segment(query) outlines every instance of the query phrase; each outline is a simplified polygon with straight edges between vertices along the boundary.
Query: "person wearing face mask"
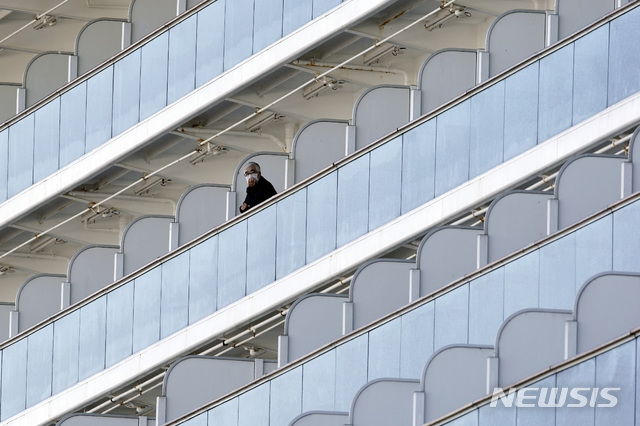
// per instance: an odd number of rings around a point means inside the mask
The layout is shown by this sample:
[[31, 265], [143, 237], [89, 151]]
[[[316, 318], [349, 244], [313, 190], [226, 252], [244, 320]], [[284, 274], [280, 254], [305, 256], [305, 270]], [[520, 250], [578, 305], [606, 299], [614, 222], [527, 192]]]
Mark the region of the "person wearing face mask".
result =
[[268, 199], [277, 193], [272, 184], [261, 175], [260, 167], [257, 163], [249, 162], [244, 169], [244, 175], [247, 180], [246, 198], [239, 209], [242, 214], [251, 208], [259, 204]]

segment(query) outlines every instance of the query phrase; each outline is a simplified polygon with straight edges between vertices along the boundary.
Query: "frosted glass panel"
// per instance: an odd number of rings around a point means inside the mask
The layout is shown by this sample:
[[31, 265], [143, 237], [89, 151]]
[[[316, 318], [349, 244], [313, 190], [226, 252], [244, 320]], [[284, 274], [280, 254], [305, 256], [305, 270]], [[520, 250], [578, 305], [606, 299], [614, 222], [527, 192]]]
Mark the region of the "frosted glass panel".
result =
[[255, 16], [253, 48], [253, 52], [257, 52], [281, 38], [283, 25], [283, 4], [284, 0], [262, 0], [255, 3]]
[[403, 134], [402, 185], [402, 207], [401, 212], [405, 213], [425, 203], [434, 197], [436, 145], [436, 120], [433, 119]]
[[337, 245], [341, 246], [353, 240], [367, 232], [368, 214], [369, 168], [369, 156], [365, 155], [340, 168], [338, 172]]
[[313, 19], [314, 19], [326, 12], [337, 6], [341, 3], [341, 0], [313, 0]]
[[81, 156], [85, 153], [85, 132], [86, 128], [85, 117], [87, 83], [84, 82], [61, 95], [60, 118], [60, 166], [62, 167], [70, 163]]
[[303, 379], [302, 394], [303, 398], [302, 411], [305, 412], [315, 410], [332, 411], [335, 409], [334, 392], [336, 381], [335, 373], [336, 369], [336, 351], [332, 350], [310, 360], [303, 364]]
[[160, 332], [161, 280], [161, 268], [157, 267], [136, 279], [134, 283], [134, 308], [133, 331], [133, 353], [137, 352], [142, 349], [159, 340]]
[[23, 339], [3, 349], [2, 354], [2, 368], [1, 375], [3, 392], [1, 394], [0, 399], [1, 419], [4, 420], [25, 409], [26, 405], [27, 361], [27, 339]]
[[238, 426], [269, 426], [269, 401], [270, 383], [266, 383], [242, 394], [239, 398], [239, 407]]
[[189, 255], [188, 251], [162, 264], [161, 268], [162, 282], [162, 286], [161, 293], [162, 297], [161, 306], [161, 332], [160, 337], [163, 338], [187, 326], [188, 322], [189, 290], [188, 273], [190, 261]]
[[52, 365], [51, 361], [53, 356], [53, 325], [51, 324], [30, 335], [27, 339], [28, 352], [27, 367], [27, 387], [26, 402], [27, 406], [31, 406], [51, 396], [52, 392]]
[[307, 237], [306, 241], [307, 263], [311, 262], [335, 249], [336, 245], [337, 219], [337, 173], [334, 172], [313, 183], [307, 187]]
[[114, 64], [113, 111], [113, 134], [117, 135], [131, 127], [139, 121], [140, 95], [141, 55], [140, 49], [132, 52]]
[[636, 272], [640, 272], [640, 266], [637, 255], [640, 251], [640, 228], [637, 224], [637, 218], [640, 217], [640, 202], [634, 202], [634, 203], [614, 212], [613, 215], [613, 224], [614, 228], [613, 237], [613, 266], [614, 270]]
[[247, 221], [243, 221], [219, 234], [218, 275], [218, 294], [217, 305], [219, 309], [245, 296], [245, 283], [247, 259]]
[[[545, 407], [536, 406], [534, 407], [517, 408], [517, 425], [551, 425], [555, 424], [555, 410]], [[555, 380], [555, 375], [554, 375], [530, 385], [530, 387], [543, 388], [552, 388], [556, 387]]]
[[531, 148], [537, 144], [538, 102], [539, 63], [537, 62], [513, 74], [505, 80], [505, 109], [504, 154], [505, 161]]
[[218, 424], [223, 425], [227, 425], [234, 426], [238, 424], [238, 408], [239, 402], [237, 397], [214, 408], [208, 412], [208, 425], [210, 426]]
[[437, 116], [436, 172], [435, 181], [435, 196], [438, 196], [468, 180], [469, 174], [470, 101], [466, 101]]
[[384, 145], [371, 152], [370, 166], [371, 170], [370, 174], [369, 193], [369, 230], [373, 230], [399, 216], [401, 208], [401, 188], [402, 166], [402, 138], [398, 137]]
[[155, 38], [148, 43], [141, 47], [141, 70], [140, 93], [140, 119], [144, 120], [167, 105], [168, 67], [168, 50], [169, 36], [168, 32]]
[[307, 204], [306, 191], [307, 190], [303, 189], [280, 201], [277, 205], [277, 241], [276, 278], [278, 279], [301, 267], [305, 264], [306, 230], [307, 225], [306, 221], [307, 217], [306, 204]]
[[397, 318], [392, 321], [384, 324], [376, 328], [369, 332], [368, 371], [368, 382], [380, 378], [399, 377], [400, 372], [401, 326], [402, 322], [401, 319]]
[[469, 284], [465, 284], [437, 298], [435, 302], [435, 325], [434, 350], [437, 350], [447, 345], [454, 344], [464, 344], [468, 343], [469, 294]]
[[79, 348], [80, 311], [76, 310], [57, 320], [54, 325], [53, 377], [53, 392], [54, 394], [78, 382]]
[[[590, 359], [558, 373], [556, 376], [556, 383], [559, 388], [572, 388], [579, 387], [592, 389], [597, 386], [595, 382], [595, 359]], [[556, 425], [585, 426], [594, 425], [595, 409], [588, 405], [584, 407], [560, 407], [556, 408]]]
[[9, 128], [8, 147], [8, 154], [9, 158], [8, 167], [8, 197], [12, 197], [32, 184], [33, 161], [34, 147], [34, 115], [30, 114]]
[[113, 66], [111, 66], [97, 74], [87, 81], [86, 125], [86, 152], [89, 152], [111, 138], [112, 132], [112, 127], [113, 81]]
[[254, 0], [235, 0], [227, 2], [225, 12], [225, 33], [224, 56], [224, 70], [228, 70], [243, 60], [251, 56], [253, 43], [253, 20]]
[[[247, 243], [246, 295], [257, 290], [274, 281], [275, 277], [276, 261], [276, 206], [270, 206], [270, 207], [257, 213], [249, 218], [246, 225], [248, 230]], [[238, 299], [245, 294], [238, 293]]]
[[37, 182], [47, 177], [59, 168], [60, 138], [60, 97], [54, 99], [39, 109], [35, 113], [35, 134], [34, 141], [35, 145], [34, 154], [34, 182]]
[[573, 43], [540, 60], [540, 85], [538, 135], [538, 142], [542, 142], [571, 126], [572, 108], [573, 74]]
[[102, 297], [82, 307], [80, 311], [79, 379], [82, 380], [105, 368], [106, 317], [106, 298]]
[[576, 231], [576, 293], [581, 286], [591, 277], [600, 272], [612, 270], [613, 236], [612, 216], [610, 215]]
[[469, 174], [471, 178], [481, 174], [499, 164], [503, 161], [504, 123], [505, 105], [505, 85], [502, 81], [475, 95], [471, 100], [470, 165]]
[[191, 324], [216, 311], [217, 287], [218, 235], [212, 237], [190, 250], [189, 303], [189, 323]]
[[539, 251], [536, 250], [504, 266], [504, 318], [506, 318], [519, 310], [539, 307]]
[[405, 314], [401, 318], [401, 342], [400, 359], [401, 363], [400, 378], [407, 378], [414, 379], [420, 377], [426, 363], [434, 351], [433, 345], [434, 327], [434, 302], [430, 302], [411, 311]]
[[610, 51], [609, 64], [610, 62], [609, 79], [609, 92], [608, 105], [610, 106], [614, 104], [636, 92], [640, 91], [640, 73], [636, 72], [640, 67], [640, 43], [637, 42], [640, 38], [640, 27], [637, 23], [640, 18], [640, 9], [636, 8], [615, 20], [610, 23], [610, 42], [609, 47]]
[[134, 316], [133, 312], [134, 306], [134, 283], [130, 282], [108, 293], [106, 297], [107, 301], [106, 358], [106, 365], [110, 366], [132, 354], [133, 342], [133, 329], [132, 325]]
[[[636, 369], [636, 341], [630, 341], [597, 357], [596, 362], [596, 388], [620, 388], [620, 391], [611, 391], [619, 399], [614, 407], [595, 407], [595, 425], [634, 425], [637, 400], [634, 390], [635, 384], [635, 377], [633, 373]], [[603, 398], [599, 398], [598, 403], [603, 405], [609, 403]]]
[[8, 164], [8, 130], [6, 129], [0, 133], [0, 201], [4, 201], [7, 197]]
[[287, 425], [294, 418], [302, 413], [302, 367], [298, 367], [286, 373], [275, 378], [271, 381], [270, 392], [270, 425]]
[[607, 104], [608, 51], [609, 37], [608, 25], [596, 30], [575, 42], [573, 105], [573, 123], [576, 124], [606, 108]]
[[194, 89], [195, 85], [196, 47], [193, 41], [196, 40], [196, 30], [197, 16], [192, 16], [169, 30], [169, 51], [168, 74], [168, 103], [172, 103], [185, 95]]
[[368, 335], [364, 334], [339, 346], [336, 350], [336, 384], [335, 397], [336, 405], [335, 410], [348, 412], [350, 408], [351, 402], [356, 393], [367, 381], [367, 364], [361, 361], [368, 358]]
[[312, 0], [284, 0], [283, 35], [286, 35], [308, 22], [312, 19]]
[[575, 234], [570, 234], [545, 246], [540, 249], [540, 308], [563, 309], [573, 309], [575, 297]]
[[472, 281], [469, 286], [469, 344], [493, 345], [498, 331], [504, 320], [503, 314], [504, 304], [504, 269], [500, 268], [483, 275]]
[[224, 21], [226, 0], [218, 0], [199, 12], [197, 16], [196, 69], [196, 87], [199, 87], [210, 80], [223, 72], [224, 49], [225, 33], [225, 25]]

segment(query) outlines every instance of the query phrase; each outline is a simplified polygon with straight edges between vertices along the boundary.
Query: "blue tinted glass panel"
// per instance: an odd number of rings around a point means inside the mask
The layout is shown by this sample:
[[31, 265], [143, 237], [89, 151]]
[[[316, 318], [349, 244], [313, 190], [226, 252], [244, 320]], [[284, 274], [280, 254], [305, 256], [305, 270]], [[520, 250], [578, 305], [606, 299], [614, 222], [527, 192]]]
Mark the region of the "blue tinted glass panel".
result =
[[84, 82], [79, 85], [66, 92], [61, 95], [60, 118], [60, 166], [63, 167], [81, 156], [85, 153], [85, 132], [86, 128], [85, 119], [87, 88], [87, 83]]
[[158, 267], [135, 279], [134, 285], [134, 308], [133, 331], [133, 353], [137, 352], [142, 349], [159, 340], [160, 332], [161, 284], [161, 268]]
[[[555, 410], [545, 407], [541, 407], [533, 403], [531, 407], [524, 407], [516, 409], [517, 421], [516, 425], [551, 425], [555, 424]], [[550, 389], [556, 387], [555, 382], [555, 376], [548, 377], [529, 386], [533, 388], [546, 388]], [[527, 396], [533, 395], [528, 393]]]
[[575, 263], [575, 234], [570, 234], [545, 246], [540, 249], [540, 308], [563, 309], [572, 309], [575, 296]]
[[506, 425], [516, 425], [516, 410], [515, 406], [508, 408], [499, 402], [494, 408], [487, 404], [480, 407], [478, 411], [478, 424], [481, 426]]
[[504, 316], [505, 318], [518, 311], [523, 309], [539, 307], [539, 250], [536, 250], [504, 266]]
[[243, 221], [219, 234], [218, 275], [218, 281], [217, 305], [219, 309], [245, 296], [245, 286], [247, 258], [247, 221]]
[[204, 317], [216, 311], [217, 285], [218, 238], [217, 235], [194, 247], [190, 250], [189, 303], [189, 323], [191, 324]]
[[208, 424], [208, 417], [207, 413], [203, 413], [186, 421], [180, 423], [181, 425], [186, 426], [207, 426]]
[[610, 66], [609, 75], [609, 97], [608, 102], [609, 106], [639, 91], [640, 91], [640, 75], [637, 71], [640, 67], [640, 44], [637, 42], [640, 38], [640, 26], [637, 24], [640, 19], [640, 9], [636, 8], [623, 15], [610, 23], [610, 53], [609, 62]]
[[294, 418], [302, 413], [302, 367], [298, 367], [286, 373], [275, 378], [271, 381], [270, 398], [270, 425], [279, 424], [286, 425]]
[[341, 3], [341, 0], [313, 0], [313, 17], [314, 19], [326, 12], [337, 6]]
[[434, 197], [436, 130], [436, 120], [433, 119], [403, 134], [402, 187], [402, 206], [401, 213], [405, 213], [425, 203]]
[[188, 274], [190, 261], [189, 251], [187, 251], [169, 260], [161, 265], [162, 285], [161, 294], [162, 298], [161, 305], [161, 339], [187, 326], [188, 322], [189, 290]]
[[86, 152], [89, 152], [111, 138], [111, 134], [113, 94], [113, 65], [97, 74], [87, 81], [86, 125]]
[[607, 407], [611, 402], [600, 395], [596, 403], [595, 414], [595, 425], [629, 425], [634, 424], [636, 404], [635, 386], [636, 356], [636, 341], [630, 341], [597, 357], [596, 362], [596, 388], [621, 388], [610, 393], [618, 398], [615, 407]]
[[500, 268], [480, 276], [471, 282], [469, 288], [469, 344], [474, 344], [493, 345], [498, 331], [503, 322], [504, 292], [504, 269]]
[[382, 146], [371, 152], [370, 157], [370, 168], [369, 201], [370, 210], [369, 213], [369, 230], [373, 230], [399, 216], [401, 208], [401, 188], [402, 166], [402, 138], [398, 137]]
[[542, 142], [572, 126], [573, 65], [573, 43], [545, 57], [540, 60], [540, 82], [538, 136], [538, 141]]
[[130, 282], [106, 294], [107, 296], [106, 355], [106, 367], [110, 366], [132, 354], [133, 340], [133, 314], [134, 292], [134, 283]]
[[8, 166], [8, 130], [6, 129], [0, 133], [0, 201], [7, 199]]
[[238, 407], [239, 403], [238, 398], [235, 398], [211, 409], [208, 413], [208, 425], [210, 426], [219, 424], [220, 425], [225, 425], [234, 426], [238, 424]]
[[[595, 382], [595, 359], [589, 359], [566, 370], [559, 372], [556, 376], [556, 383], [558, 388], [566, 388], [570, 389], [578, 387], [587, 388], [591, 389], [597, 386]], [[569, 407], [565, 406], [556, 408], [556, 424], [561, 425], [583, 426], [594, 425], [594, 421], [595, 409], [587, 404], [585, 407]], [[571, 403], [575, 402], [572, 398]]]
[[194, 89], [195, 83], [196, 44], [192, 41], [196, 40], [196, 32], [197, 16], [194, 15], [169, 30], [169, 43], [168, 84], [168, 103], [171, 103], [182, 97]]
[[364, 334], [343, 344], [336, 348], [336, 385], [335, 396], [336, 406], [334, 410], [348, 412], [350, 409], [351, 402], [356, 393], [367, 381], [367, 364], [361, 360], [368, 358], [368, 334]]
[[226, 0], [218, 0], [199, 12], [197, 16], [196, 69], [196, 87], [200, 87], [204, 83], [209, 81], [223, 72], [223, 60], [225, 36], [224, 18]]
[[538, 136], [538, 95], [539, 63], [537, 62], [512, 75], [505, 80], [505, 104], [504, 157], [505, 161], [531, 148], [537, 144]]
[[80, 335], [79, 358], [79, 380], [82, 380], [105, 368], [106, 336], [106, 297], [102, 297], [84, 306], [80, 310]]
[[113, 134], [116, 135], [128, 129], [139, 121], [140, 94], [141, 62], [141, 51], [139, 49], [130, 53], [114, 64], [113, 127]]
[[438, 196], [463, 183], [468, 179], [469, 168], [470, 102], [466, 101], [437, 116], [436, 170], [435, 179], [435, 196]]
[[269, 426], [269, 407], [270, 383], [263, 384], [240, 395], [239, 400], [239, 416], [238, 426]]
[[336, 245], [337, 207], [337, 173], [334, 172], [313, 183], [307, 187], [307, 234], [306, 243], [307, 263], [311, 262], [335, 249]]
[[464, 415], [446, 424], [449, 426], [478, 426], [478, 414], [477, 409], [473, 411]]
[[253, 42], [253, 20], [254, 0], [236, 0], [227, 2], [225, 12], [225, 33], [224, 56], [224, 70], [228, 70], [251, 55]]
[[276, 247], [276, 206], [274, 205], [250, 217], [247, 222], [248, 235], [247, 239], [246, 274], [246, 289], [248, 295], [255, 291], [274, 281], [275, 277]]
[[12, 125], [8, 130], [9, 134], [8, 153], [9, 157], [8, 170], [8, 197], [12, 197], [32, 184], [33, 163], [34, 145], [33, 147], [34, 131], [34, 115], [31, 114]]
[[28, 336], [27, 341], [28, 350], [27, 369], [27, 391], [26, 402], [27, 406], [31, 406], [47, 398], [52, 395], [52, 370], [53, 348], [53, 326], [51, 324], [43, 328]]
[[140, 119], [143, 120], [163, 108], [167, 105], [168, 71], [168, 51], [169, 35], [167, 31], [141, 47], [141, 69], [140, 92]]
[[640, 253], [640, 226], [638, 226], [638, 219], [640, 216], [640, 202], [636, 202], [613, 213], [613, 224], [614, 228], [613, 239], [613, 266], [614, 270], [636, 272], [640, 272], [640, 265], [636, 254]]
[[471, 178], [479, 175], [497, 165], [503, 161], [505, 90], [505, 85], [502, 81], [477, 94], [471, 98], [470, 155], [470, 169], [469, 174]]
[[60, 98], [58, 97], [47, 103], [35, 112], [35, 135], [34, 140], [35, 144], [34, 155], [34, 182], [37, 182], [47, 177], [59, 168], [60, 136]]
[[573, 111], [573, 121], [574, 125], [593, 115], [607, 107], [608, 52], [609, 34], [608, 27], [606, 25], [579, 39], [575, 43], [575, 51]]
[[3, 391], [0, 398], [1, 419], [4, 420], [18, 413], [26, 408], [27, 359], [27, 339], [23, 339], [3, 349], [2, 354], [2, 369], [1, 374]]
[[331, 411], [335, 410], [334, 394], [336, 379], [335, 375], [336, 367], [336, 351], [332, 350], [310, 360], [303, 364], [302, 411], [305, 412], [315, 410]]
[[305, 264], [306, 231], [307, 225], [306, 221], [307, 217], [306, 207], [307, 203], [306, 190], [301, 190], [280, 201], [277, 205], [277, 241], [276, 278], [278, 279], [299, 268]]
[[414, 379], [420, 377], [426, 363], [433, 352], [434, 320], [434, 302], [430, 302], [411, 311], [405, 314], [400, 318], [402, 319], [400, 360], [401, 364], [400, 378], [409, 378]]
[[399, 377], [400, 371], [401, 327], [402, 323], [400, 317], [378, 327], [369, 332], [368, 369], [368, 382], [378, 378], [394, 377]]
[[613, 217], [609, 215], [591, 224], [576, 231], [576, 295], [579, 288], [585, 283], [587, 279], [600, 272], [612, 270], [613, 236]]
[[259, 51], [281, 38], [283, 25], [283, 0], [262, 0], [255, 3], [255, 16], [253, 48], [254, 53]]
[[301, 27], [312, 19], [312, 8], [313, 10], [312, 0], [284, 0], [283, 35], [286, 35]]
[[338, 170], [338, 191], [337, 226], [337, 246], [339, 247], [349, 242], [366, 233], [368, 229], [368, 211], [369, 155], [365, 155], [345, 165]]
[[468, 344], [469, 299], [469, 285], [466, 284], [437, 298], [435, 302], [435, 322], [434, 351], [451, 344]]
[[78, 382], [79, 351], [80, 325], [80, 311], [76, 310], [59, 319], [54, 323], [53, 362], [53, 392], [54, 394]]

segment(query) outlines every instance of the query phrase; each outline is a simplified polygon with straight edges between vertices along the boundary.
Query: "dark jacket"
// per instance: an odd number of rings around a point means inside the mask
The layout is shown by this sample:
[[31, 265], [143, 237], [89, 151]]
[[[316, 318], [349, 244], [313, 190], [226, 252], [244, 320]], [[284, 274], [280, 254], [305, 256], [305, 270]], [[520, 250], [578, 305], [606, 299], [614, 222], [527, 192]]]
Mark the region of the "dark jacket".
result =
[[[246, 211], [268, 199], [277, 193], [272, 184], [262, 176], [261, 176], [257, 183], [252, 187], [246, 187], [246, 197], [244, 201], [249, 207], [244, 211]], [[239, 211], [243, 212], [242, 210]]]

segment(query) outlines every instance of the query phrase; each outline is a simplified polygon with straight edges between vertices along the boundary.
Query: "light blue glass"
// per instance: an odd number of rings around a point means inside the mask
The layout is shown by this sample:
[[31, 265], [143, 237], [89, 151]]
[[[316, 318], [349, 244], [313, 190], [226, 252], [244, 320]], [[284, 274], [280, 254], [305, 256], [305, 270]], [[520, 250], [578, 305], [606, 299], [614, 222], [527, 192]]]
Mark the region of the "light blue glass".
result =
[[542, 142], [571, 127], [572, 121], [573, 67], [574, 44], [570, 44], [540, 60], [540, 84], [538, 120], [538, 142]]
[[253, 53], [258, 52], [281, 38], [283, 26], [283, 0], [262, 0], [255, 3], [254, 28]]
[[0, 201], [3, 201], [7, 199], [8, 168], [8, 130], [6, 129], [0, 132]]
[[464, 344], [468, 343], [469, 300], [469, 284], [467, 283], [441, 296], [435, 300], [435, 322], [434, 351], [451, 344]]
[[508, 77], [505, 81], [505, 98], [504, 161], [524, 152], [537, 144], [538, 136], [538, 108], [539, 76], [539, 62], [536, 62]]
[[34, 115], [31, 114], [12, 125], [8, 130], [9, 134], [8, 139], [8, 197], [11, 197], [30, 186], [33, 182], [32, 178], [33, 168], [34, 140]]
[[574, 125], [603, 110], [607, 107], [608, 73], [608, 56], [609, 35], [608, 26], [605, 25], [575, 41], [573, 105], [573, 121]]
[[432, 119], [403, 134], [402, 187], [402, 204], [401, 213], [405, 213], [425, 203], [434, 197], [435, 171], [436, 119]]
[[218, 237], [217, 235], [190, 249], [189, 282], [189, 323], [191, 324], [208, 315], [216, 311], [217, 285]]
[[86, 140], [85, 147], [87, 153], [102, 144], [111, 138], [112, 132], [112, 126], [113, 82], [113, 66], [110, 66], [94, 76], [87, 81], [86, 123]]
[[269, 426], [269, 407], [270, 383], [265, 383], [240, 395], [239, 400], [239, 407], [238, 426]]
[[636, 351], [636, 341], [630, 341], [598, 356], [596, 360], [596, 388], [621, 388], [610, 393], [618, 398], [614, 407], [607, 407], [611, 402], [600, 396], [596, 402], [595, 415], [595, 425], [600, 426], [616, 424], [621, 425], [634, 425], [637, 400], [635, 393]]
[[25, 338], [3, 349], [2, 354], [2, 366], [1, 375], [3, 392], [1, 393], [0, 400], [1, 420], [3, 421], [25, 409], [26, 405], [27, 362], [27, 339]]
[[532, 252], [509, 263], [504, 266], [504, 318], [508, 317], [514, 313], [523, 309], [534, 308], [539, 308], [539, 249]]
[[440, 114], [437, 118], [437, 128], [435, 190], [435, 196], [441, 195], [466, 181], [469, 176], [470, 105], [468, 100]]
[[133, 342], [133, 330], [132, 326], [133, 322], [134, 294], [134, 282], [130, 282], [106, 294], [107, 300], [106, 347], [106, 358], [105, 362], [107, 367], [112, 365], [132, 354]]
[[59, 169], [60, 135], [60, 98], [57, 97], [38, 109], [35, 113], [34, 154], [34, 162], [33, 177], [35, 183], [40, 181]]
[[294, 418], [302, 413], [302, 367], [298, 367], [271, 380], [270, 393], [270, 425], [287, 425]]
[[201, 86], [223, 72], [225, 30], [224, 21], [226, 0], [218, 0], [197, 13], [196, 70], [196, 88]]
[[194, 15], [169, 30], [169, 51], [168, 74], [168, 102], [169, 104], [181, 98], [193, 90], [195, 86], [196, 46], [194, 42], [196, 39], [196, 32], [197, 16]]
[[106, 297], [102, 297], [80, 308], [80, 323], [79, 368], [79, 380], [83, 380], [105, 368], [106, 340]]
[[207, 426], [208, 424], [208, 417], [207, 413], [203, 413], [186, 421], [180, 423], [181, 425], [188, 426]]
[[373, 230], [399, 216], [401, 209], [401, 189], [402, 167], [402, 138], [398, 137], [371, 152], [370, 157], [369, 210], [369, 230]]
[[637, 23], [640, 15], [640, 9], [635, 8], [610, 23], [609, 77], [609, 81], [608, 85], [609, 89], [608, 105], [610, 106], [635, 93], [640, 92], [640, 75], [637, 71], [640, 67], [640, 44], [637, 42], [640, 38], [640, 27]]
[[[555, 411], [553, 408], [545, 407], [540, 407], [531, 400], [526, 400], [525, 404], [534, 404], [537, 406], [529, 407], [516, 408], [517, 416], [517, 425], [555, 425]], [[556, 387], [555, 382], [555, 376], [553, 375], [528, 386], [532, 388], [551, 388]], [[526, 396], [538, 395], [532, 392]]]
[[452, 426], [478, 426], [478, 414], [477, 410], [474, 410], [446, 424]]
[[254, 0], [235, 0], [227, 2], [225, 10], [225, 32], [224, 55], [224, 71], [228, 70], [250, 56], [252, 55], [253, 37], [253, 20]]
[[640, 272], [640, 266], [637, 255], [640, 251], [640, 227], [637, 223], [637, 218], [640, 217], [640, 202], [634, 202], [634, 203], [614, 212], [613, 215], [613, 269], [619, 271]]
[[314, 19], [321, 15], [337, 6], [341, 3], [341, 0], [313, 0], [313, 19]]
[[302, 412], [317, 410], [326, 411], [335, 411], [335, 406], [334, 393], [336, 382], [335, 372], [336, 370], [336, 350], [331, 350], [304, 363], [302, 367], [303, 371], [302, 402]]
[[368, 369], [368, 382], [380, 378], [399, 377], [400, 373], [401, 325], [402, 323], [399, 317], [374, 329], [369, 332]]
[[307, 217], [306, 207], [307, 203], [306, 190], [304, 189], [295, 193], [280, 201], [277, 205], [277, 240], [276, 245], [277, 249], [276, 264], [276, 280], [305, 265], [305, 258]]
[[400, 363], [401, 361], [400, 378], [416, 379], [420, 377], [427, 361], [434, 351], [433, 348], [434, 324], [434, 302], [430, 302], [404, 314], [401, 318], [401, 324]]
[[52, 394], [52, 379], [53, 337], [53, 324], [49, 325], [29, 335], [27, 339], [28, 352], [27, 359], [27, 382], [26, 403], [27, 407], [31, 406], [51, 396]]
[[505, 81], [501, 81], [477, 94], [471, 98], [470, 154], [469, 178], [475, 177], [503, 162], [504, 142], [505, 95]]
[[479, 426], [509, 425], [516, 426], [516, 408], [512, 406], [511, 408], [506, 407], [502, 404], [498, 403], [495, 407], [492, 407], [488, 404], [482, 405], [478, 410], [478, 422]]
[[468, 343], [472, 344], [493, 345], [498, 331], [504, 320], [503, 314], [504, 306], [504, 268], [499, 268], [483, 275], [472, 281], [469, 286], [469, 336]]
[[345, 165], [338, 170], [338, 193], [337, 216], [337, 246], [339, 247], [349, 242], [366, 233], [368, 229], [368, 197], [369, 189], [368, 185], [369, 181], [369, 155], [364, 155]]
[[336, 245], [337, 219], [337, 173], [334, 172], [313, 183], [307, 187], [307, 215], [306, 262], [309, 263], [330, 252], [335, 249]]
[[[597, 386], [595, 382], [595, 359], [589, 359], [578, 364], [566, 370], [560, 371], [556, 376], [556, 384], [558, 388], [566, 388], [570, 389], [578, 387], [592, 389]], [[589, 426], [594, 424], [595, 409], [587, 404], [585, 407], [568, 407], [568, 403], [577, 403], [571, 397], [569, 402], [562, 406], [556, 408], [556, 425], [563, 425]], [[586, 396], [586, 392], [582, 391], [582, 395]]]
[[167, 105], [168, 75], [168, 51], [169, 35], [166, 31], [141, 47], [140, 110], [140, 119], [144, 120]]
[[214, 426], [223, 425], [236, 426], [238, 423], [238, 415], [239, 417], [238, 408], [239, 402], [238, 398], [234, 398], [220, 405], [219, 405], [208, 411], [208, 426]]
[[285, 36], [312, 20], [312, 10], [313, 9], [312, 0], [284, 0], [283, 35]]
[[612, 216], [609, 215], [576, 231], [576, 293], [589, 278], [598, 273], [612, 270], [613, 236], [613, 224]]
[[85, 152], [85, 135], [86, 127], [85, 114], [87, 98], [87, 83], [83, 82], [61, 95], [60, 116], [60, 168], [81, 157]]
[[159, 340], [160, 335], [161, 295], [161, 268], [157, 267], [134, 280], [134, 307], [133, 330], [133, 352], [135, 353], [142, 349]]
[[[636, 387], [635, 391], [636, 395], [640, 395], [640, 368], [636, 368], [636, 376], [635, 374]], [[636, 344], [636, 365], [640, 367], [640, 339], [636, 338], [635, 340]], [[636, 425], [640, 425], [640, 410], [636, 410]]]
[[246, 294], [250, 294], [275, 280], [276, 257], [276, 206], [274, 205], [250, 217], [247, 221], [247, 227], [248, 233], [246, 251]]
[[225, 230], [219, 234], [218, 277], [217, 307], [220, 309], [245, 296], [246, 271], [247, 259], [247, 221], [245, 220]]
[[78, 382], [79, 352], [80, 326], [80, 311], [76, 310], [57, 320], [54, 324], [53, 359], [53, 381], [52, 387], [53, 395], [65, 389]]
[[368, 358], [368, 334], [364, 334], [354, 339], [348, 341], [336, 348], [336, 388], [334, 393], [335, 397], [335, 410], [347, 412], [350, 410], [351, 402], [359, 389], [367, 383], [367, 364], [361, 360]]
[[575, 276], [575, 232], [540, 248], [540, 307], [548, 309], [565, 309], [570, 310], [573, 308], [575, 297], [575, 285], [576, 281]]
[[139, 122], [140, 98], [141, 66], [141, 50], [137, 49], [121, 59], [114, 64], [113, 101], [113, 135], [117, 135], [131, 127]]
[[187, 251], [165, 262], [161, 266], [162, 283], [161, 296], [161, 330], [160, 337], [163, 338], [187, 326], [188, 324], [189, 290], [188, 273], [190, 261], [189, 251]]

